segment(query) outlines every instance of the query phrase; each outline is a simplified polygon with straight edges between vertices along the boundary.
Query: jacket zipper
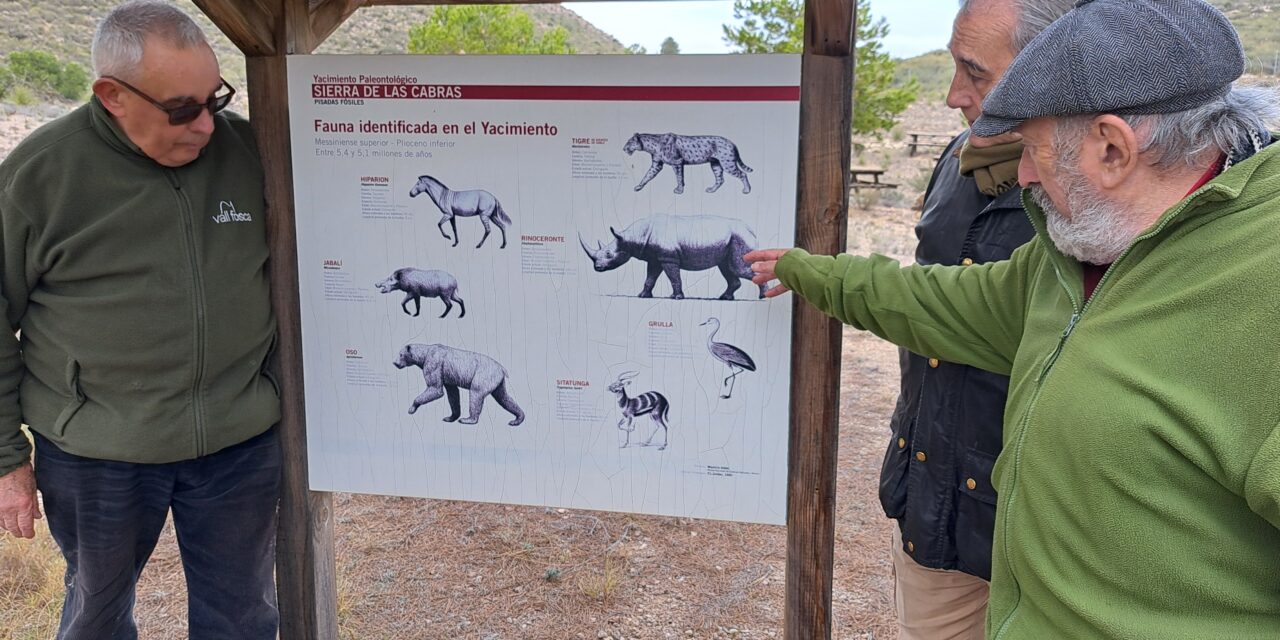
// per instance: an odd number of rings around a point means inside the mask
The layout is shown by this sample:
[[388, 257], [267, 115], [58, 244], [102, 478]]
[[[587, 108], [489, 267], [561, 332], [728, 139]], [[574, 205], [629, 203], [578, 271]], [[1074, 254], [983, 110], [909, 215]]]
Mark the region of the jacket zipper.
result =
[[200, 390], [202, 386], [205, 362], [206, 322], [204, 306], [205, 293], [199, 265], [198, 252], [192, 215], [193, 211], [190, 201], [183, 190], [176, 171], [169, 169], [168, 174], [180, 206], [180, 215], [190, 263], [193, 293], [194, 335], [195, 344], [191, 395], [193, 418], [195, 432], [197, 457], [205, 455], [207, 437], [203, 406], [203, 398]]
[[[1003, 532], [1002, 543], [1006, 566], [1016, 586], [1018, 581], [1008, 555], [1008, 514], [1018, 494], [1017, 476], [1020, 468], [1021, 454], [1029, 420], [1048, 375], [1080, 319], [1100, 294], [1120, 263], [1129, 255], [1138, 243], [1158, 235], [1170, 221], [1177, 218], [1190, 200], [1186, 199], [1177, 211], [1163, 217], [1156, 227], [1134, 239], [1104, 273], [1091, 295], [1081, 306], [1074, 296], [1074, 290], [1066, 281], [1059, 267], [1055, 265], [1054, 270], [1058, 280], [1065, 290], [1074, 310], [1054, 350], [1047, 359], [1037, 380], [1037, 384], [1030, 403], [1021, 420], [1018, 437], [1014, 447], [1014, 462], [1011, 481], [1012, 488], [1007, 502], [1004, 506], [1005, 516], [1001, 528]], [[1021, 590], [1019, 586], [1017, 600], [995, 635], [994, 640], [1001, 640], [1015, 616], [1021, 599]]]
[[[1006, 566], [1016, 586], [1019, 582], [1008, 554], [1009, 512], [1018, 493], [1017, 477], [1020, 470], [1021, 455], [1030, 417], [1042, 389], [1044, 381], [1087, 306], [1088, 302], [1081, 306], [1074, 296], [1073, 290], [1064, 279], [1060, 268], [1055, 265], [1055, 275], [1065, 290], [1072, 305], [1073, 312], [1054, 350], [1047, 359], [1037, 380], [1037, 384], [1030, 402], [1020, 421], [1018, 435], [1013, 448], [1014, 461], [1011, 480], [1012, 488], [1003, 509], [998, 508], [997, 512], [1002, 519], [1000, 526], [1002, 531], [1001, 544]], [[1008, 626], [1015, 617], [1021, 598], [1021, 588], [1019, 587], [1015, 604], [995, 635], [995, 640], [1000, 640]], [[1095, 297], [1101, 287], [1101, 281], [1094, 293]]]

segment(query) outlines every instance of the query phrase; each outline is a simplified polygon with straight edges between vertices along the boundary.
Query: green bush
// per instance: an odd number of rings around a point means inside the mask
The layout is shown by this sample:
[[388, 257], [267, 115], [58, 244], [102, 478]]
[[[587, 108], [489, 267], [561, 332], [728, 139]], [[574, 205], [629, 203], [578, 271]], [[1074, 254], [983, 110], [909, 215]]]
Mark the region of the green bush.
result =
[[51, 90], [55, 87], [62, 72], [63, 68], [55, 56], [43, 51], [25, 50], [11, 52], [9, 56], [9, 67], [19, 82], [35, 90]]
[[0, 98], [4, 98], [14, 87], [16, 79], [13, 73], [9, 70], [7, 66], [0, 64]]
[[22, 99], [34, 102], [40, 95], [47, 96], [57, 95], [69, 100], [78, 100], [83, 96], [90, 81], [89, 74], [83, 66], [74, 62], [62, 63], [53, 55], [47, 52], [34, 50], [21, 50], [9, 53], [7, 70], [8, 84], [4, 72], [0, 72], [0, 95], [3, 95], [15, 87], [27, 90]]
[[80, 99], [89, 83], [89, 76], [86, 70], [80, 65], [74, 62], [69, 62], [63, 68], [54, 87], [58, 94], [67, 99], [72, 100]]
[[858, 208], [865, 210], [879, 205], [881, 201], [881, 189], [860, 189], [855, 192], [853, 199]]
[[906, 205], [905, 200], [906, 196], [900, 191], [896, 189], [885, 189], [881, 196], [881, 204], [888, 207], [903, 207]]
[[21, 106], [29, 106], [35, 104], [36, 98], [30, 89], [23, 85], [19, 85], [12, 91], [12, 100], [14, 104]]
[[925, 167], [917, 170], [916, 175], [908, 179], [907, 183], [913, 191], [924, 192], [932, 179], [933, 169], [930, 167]]

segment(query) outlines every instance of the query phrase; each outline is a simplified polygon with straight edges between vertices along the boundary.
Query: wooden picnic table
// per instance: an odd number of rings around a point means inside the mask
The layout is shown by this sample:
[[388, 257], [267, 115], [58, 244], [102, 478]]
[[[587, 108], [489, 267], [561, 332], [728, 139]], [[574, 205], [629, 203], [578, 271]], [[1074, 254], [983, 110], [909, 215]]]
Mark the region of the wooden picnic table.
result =
[[859, 167], [855, 166], [850, 168], [850, 186], [855, 191], [862, 189], [888, 189], [895, 188], [899, 185], [888, 183], [884, 183], [880, 181], [880, 177], [885, 173], [885, 170], [877, 167]]
[[944, 149], [957, 134], [953, 133], [923, 132], [906, 132], [910, 139], [908, 145], [909, 157], [915, 155], [920, 148], [931, 148]]

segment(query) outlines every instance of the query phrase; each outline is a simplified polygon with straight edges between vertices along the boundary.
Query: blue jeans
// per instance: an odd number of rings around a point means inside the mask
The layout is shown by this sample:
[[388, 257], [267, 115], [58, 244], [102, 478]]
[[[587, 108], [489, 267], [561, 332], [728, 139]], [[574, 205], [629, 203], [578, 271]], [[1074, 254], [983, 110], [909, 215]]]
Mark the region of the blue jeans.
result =
[[138, 637], [133, 611], [137, 580], [156, 544], [171, 508], [187, 584], [190, 639], [273, 640], [279, 624], [273, 573], [281, 456], [275, 427], [261, 435], [208, 456], [168, 464], [139, 464], [93, 459], [66, 453], [35, 432], [35, 475], [51, 533], [66, 559], [65, 596], [58, 640], [133, 640]]

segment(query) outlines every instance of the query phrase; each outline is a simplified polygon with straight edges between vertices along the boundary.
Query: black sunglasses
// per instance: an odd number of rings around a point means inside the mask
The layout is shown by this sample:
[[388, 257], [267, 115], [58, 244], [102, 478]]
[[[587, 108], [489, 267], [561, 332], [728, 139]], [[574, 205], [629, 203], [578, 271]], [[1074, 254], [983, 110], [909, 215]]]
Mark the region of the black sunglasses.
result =
[[212, 115], [226, 108], [235, 94], [235, 89], [221, 77], [219, 89], [225, 87], [227, 91], [223, 95], [211, 94], [205, 103], [188, 102], [175, 107], [168, 107], [130, 84], [114, 76], [104, 75], [103, 77], [116, 82], [147, 101], [168, 115], [170, 125], [185, 125], [197, 119], [202, 111], [207, 108]]

